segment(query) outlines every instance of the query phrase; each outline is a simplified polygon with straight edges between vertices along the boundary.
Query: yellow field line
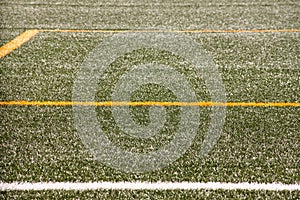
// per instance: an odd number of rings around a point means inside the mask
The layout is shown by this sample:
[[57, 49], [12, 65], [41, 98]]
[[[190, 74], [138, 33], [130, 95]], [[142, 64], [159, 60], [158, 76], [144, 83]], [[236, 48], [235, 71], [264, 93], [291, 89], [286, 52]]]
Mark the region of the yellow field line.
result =
[[38, 33], [41, 31], [37, 30], [27, 30], [18, 36], [14, 39], [9, 42], [1, 47], [0, 48], [0, 59], [7, 55], [11, 52], [19, 47], [28, 41]]
[[144, 102], [115, 102], [111, 101], [99, 102], [82, 102], [62, 101], [1, 101], [0, 106], [105, 106], [109, 106], [107, 107], [116, 106], [172, 106], [191, 106], [208, 107], [212, 106], [241, 107], [300, 107], [300, 102], [295, 102], [228, 102], [224, 103], [220, 102], [156, 102], [152, 101]]
[[39, 30], [43, 32], [48, 32], [67, 33], [118, 33], [127, 32], [140, 33], [144, 32], [148, 33], [153, 32], [172, 33], [273, 33], [292, 32], [300, 32], [300, 29], [277, 29], [279, 30], [274, 29], [270, 29], [262, 30], [258, 29], [250, 30], [91, 30], [81, 29], [83, 30], [77, 29], [47, 29], [43, 30]]
[[262, 30], [258, 29], [250, 30], [103, 30], [88, 30], [84, 29], [80, 30], [72, 29], [66, 30], [68, 29], [40, 29], [38, 30], [28, 30], [24, 32], [8, 43], [0, 47], [0, 59], [7, 55], [11, 52], [19, 47], [28, 41], [38, 33], [41, 32], [46, 32], [69, 33], [123, 33], [127, 32], [138, 33], [144, 33], [156, 32], [167, 33], [273, 33], [296, 32], [300, 32], [300, 29], [270, 29]]

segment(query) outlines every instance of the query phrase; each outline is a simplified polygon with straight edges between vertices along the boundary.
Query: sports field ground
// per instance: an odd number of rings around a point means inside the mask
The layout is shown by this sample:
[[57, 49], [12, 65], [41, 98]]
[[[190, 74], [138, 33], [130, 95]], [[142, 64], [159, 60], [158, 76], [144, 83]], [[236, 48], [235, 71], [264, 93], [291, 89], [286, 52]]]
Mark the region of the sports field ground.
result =
[[7, 199], [300, 199], [300, 10], [300, 2], [296, 0], [288, 1], [246, 1], [237, 0], [189, 1], [170, 0], [164, 1], [142, 0], [98, 1], [34, 0], [1, 0], [0, 5], [0, 122], [0, 199]]

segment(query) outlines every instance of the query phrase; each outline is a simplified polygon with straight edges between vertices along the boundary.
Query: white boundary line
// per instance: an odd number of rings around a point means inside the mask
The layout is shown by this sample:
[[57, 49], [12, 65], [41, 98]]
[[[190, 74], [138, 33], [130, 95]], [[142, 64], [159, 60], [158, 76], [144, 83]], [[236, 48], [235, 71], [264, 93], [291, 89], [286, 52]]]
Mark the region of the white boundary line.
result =
[[250, 183], [246, 182], [238, 183], [232, 183], [210, 182], [37, 182], [33, 183], [27, 182], [14, 182], [10, 183], [0, 182], [0, 191], [17, 190], [32, 190], [36, 191], [45, 190], [109, 190], [107, 189], [114, 190], [197, 190], [201, 189], [210, 190], [215, 190], [219, 189], [224, 190], [257, 190], [280, 191], [284, 190], [293, 191], [300, 190], [300, 184], [293, 184], [271, 183]]

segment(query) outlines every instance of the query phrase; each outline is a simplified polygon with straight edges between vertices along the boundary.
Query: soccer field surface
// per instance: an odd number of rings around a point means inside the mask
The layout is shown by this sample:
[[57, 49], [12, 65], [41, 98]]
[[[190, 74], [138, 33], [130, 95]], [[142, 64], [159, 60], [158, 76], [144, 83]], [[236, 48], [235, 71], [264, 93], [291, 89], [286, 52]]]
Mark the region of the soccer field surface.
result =
[[0, 197], [4, 199], [24, 198], [33, 199], [38, 198], [76, 199], [80, 198], [123, 199], [298, 199], [300, 195], [300, 39], [300, 5], [298, 1], [253, 1], [245, 3], [241, 1], [164, 1], [123, 1], [115, 2], [79, 1], [75, 3], [55, 0], [47, 2], [39, 1], [14, 0], [0, 2], [2, 19], [0, 30], [0, 116], [1, 120], [0, 129]]

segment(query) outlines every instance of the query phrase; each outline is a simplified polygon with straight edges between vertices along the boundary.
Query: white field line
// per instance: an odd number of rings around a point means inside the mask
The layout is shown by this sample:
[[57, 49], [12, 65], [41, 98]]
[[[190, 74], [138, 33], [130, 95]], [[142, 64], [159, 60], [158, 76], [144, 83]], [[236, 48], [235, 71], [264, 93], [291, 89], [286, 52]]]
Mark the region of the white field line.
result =
[[0, 191], [15, 190], [33, 190], [37, 191], [44, 190], [102, 190], [106, 189], [115, 190], [197, 190], [201, 189], [210, 190], [215, 190], [219, 189], [224, 190], [258, 190], [279, 191], [286, 190], [293, 191], [300, 190], [300, 184], [293, 184], [271, 183], [250, 183], [246, 182], [238, 183], [232, 183], [210, 182], [38, 182], [34, 183], [24, 182], [14, 182], [10, 183], [0, 182]]

